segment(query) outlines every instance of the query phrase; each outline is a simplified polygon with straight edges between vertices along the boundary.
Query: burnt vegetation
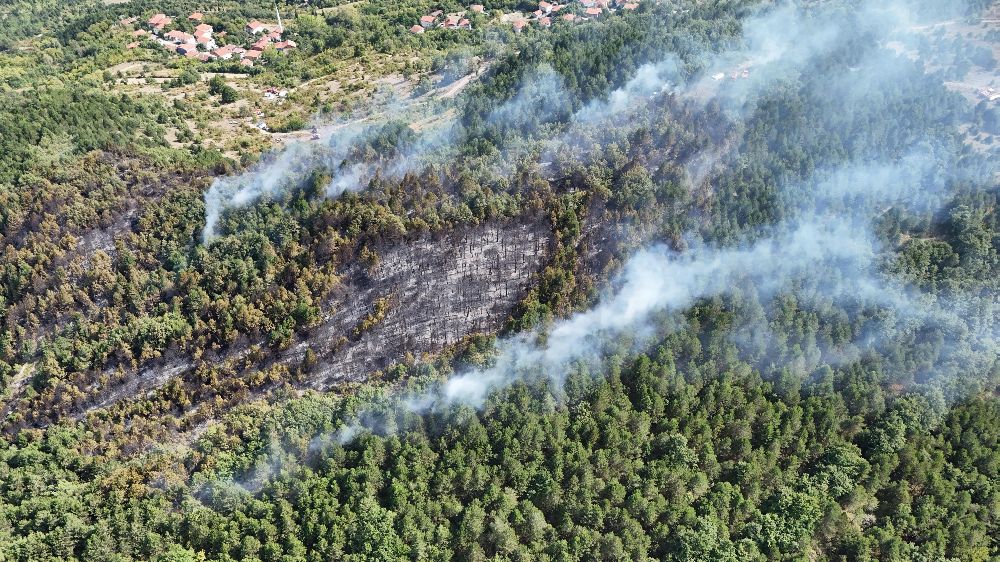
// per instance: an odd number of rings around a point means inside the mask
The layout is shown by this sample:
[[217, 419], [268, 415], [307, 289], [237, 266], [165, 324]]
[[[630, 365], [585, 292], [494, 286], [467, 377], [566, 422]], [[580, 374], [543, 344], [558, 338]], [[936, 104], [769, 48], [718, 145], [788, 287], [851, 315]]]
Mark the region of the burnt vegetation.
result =
[[[329, 199], [322, 194], [339, 169], [319, 165], [293, 186], [224, 212], [215, 240], [202, 242], [207, 187], [238, 166], [214, 150], [169, 147], [161, 127], [179, 119], [177, 105], [104, 94], [94, 84], [13, 92], [0, 117], [0, 286], [0, 559], [25, 560], [988, 560], [1000, 556], [997, 534], [1000, 366], [969, 342], [991, 330], [1000, 286], [999, 196], [988, 156], [961, 142], [958, 128], [982, 115], [915, 62], [893, 61], [898, 75], [861, 103], [828, 92], [823, 77], [851, 74], [878, 45], [861, 23], [839, 49], [775, 83], [737, 109], [663, 90], [603, 122], [573, 123], [575, 112], [623, 85], [641, 65], [666, 52], [678, 56], [682, 76], [697, 76], [710, 52], [739, 44], [740, 23], [759, 6], [749, 2], [644, 4], [636, 13], [513, 39], [511, 52], [494, 53], [486, 35], [471, 34], [442, 49], [480, 48], [494, 58], [487, 73], [459, 97], [455, 144], [399, 178], [376, 173], [360, 191]], [[703, 244], [731, 247], [762, 237], [798, 214], [815, 172], [855, 162], [899, 158], [927, 138], [961, 174], [946, 178], [935, 209], [886, 204], [875, 221], [880, 273], [914, 294], [963, 313], [957, 326], [906, 317], [906, 329], [883, 333], [890, 305], [824, 298], [823, 287], [855, 282], [834, 268], [767, 294], [751, 281], [654, 320], [654, 334], [612, 341], [604, 362], [571, 364], [560, 387], [528, 379], [493, 393], [479, 409], [462, 404], [429, 411], [395, 411], [387, 393], [416, 392], [457, 372], [494, 363], [497, 338], [526, 332], [543, 342], [548, 327], [597, 300], [633, 249], [652, 242], [679, 253]], [[384, 21], [399, 3], [373, 0], [356, 12], [298, 13], [304, 53], [350, 52], [350, 58], [418, 39]], [[77, 70], [104, 51], [70, 48], [94, 41], [109, 10], [71, 2], [57, 22], [59, 64], [40, 73]], [[554, 111], [526, 111], [515, 125], [490, 118], [541, 71], [555, 73], [564, 94]], [[375, 165], [415, 141], [415, 131], [393, 122], [349, 157]], [[50, 4], [15, 12], [23, 29], [4, 31], [0, 56], [40, 29]], [[810, 17], [852, 19], [850, 1], [806, 2]], [[348, 440], [337, 430], [364, 414], [377, 414], [381, 425]], [[293, 58], [273, 70], [287, 80], [300, 76], [309, 59]], [[432, 7], [415, 0], [399, 10], [401, 20]], [[526, 7], [500, 1], [487, 8]]]

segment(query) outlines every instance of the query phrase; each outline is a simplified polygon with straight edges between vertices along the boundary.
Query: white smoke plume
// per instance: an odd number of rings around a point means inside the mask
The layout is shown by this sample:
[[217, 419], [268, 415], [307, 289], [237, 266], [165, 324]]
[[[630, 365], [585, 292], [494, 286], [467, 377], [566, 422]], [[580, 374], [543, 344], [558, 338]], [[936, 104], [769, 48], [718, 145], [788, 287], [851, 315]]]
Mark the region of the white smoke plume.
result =
[[203, 230], [203, 243], [208, 243], [216, 236], [219, 221], [226, 210], [243, 207], [262, 198], [278, 196], [290, 189], [296, 181], [300, 181], [311, 171], [320, 167], [336, 168], [347, 157], [349, 149], [362, 138], [367, 128], [365, 121], [335, 125], [330, 136], [324, 143], [303, 142], [297, 141], [274, 153], [266, 154], [260, 161], [239, 175], [216, 178], [204, 196], [206, 211], [206, 223]]
[[379, 155], [373, 160], [352, 161], [352, 150], [379, 132], [379, 126], [394, 118], [395, 114], [391, 113], [382, 119], [345, 124], [337, 127], [325, 144], [297, 142], [291, 144], [275, 154], [267, 156], [259, 163], [240, 175], [217, 178], [205, 194], [206, 222], [203, 232], [203, 242], [207, 244], [217, 235], [218, 224], [225, 210], [239, 208], [263, 198], [277, 196], [286, 192], [313, 170], [324, 168], [332, 173], [332, 178], [325, 190], [325, 196], [332, 198], [349, 191], [361, 190], [376, 173], [396, 177], [419, 168], [431, 153], [453, 142], [453, 130], [448, 122], [436, 123], [419, 132], [414, 132], [416, 141], [399, 148], [398, 152], [386, 157]]
[[[820, 299], [882, 307], [892, 316], [881, 325], [903, 334], [923, 322], [939, 326], [971, 326], [972, 331], [959, 334], [981, 366], [995, 360], [997, 351], [996, 303], [951, 303], [907, 289], [879, 273], [881, 249], [869, 231], [871, 220], [887, 207], [938, 208], [946, 201], [945, 180], [958, 174], [933, 142], [916, 143], [908, 154], [893, 162], [859, 160], [837, 169], [818, 173], [808, 182], [782, 192], [799, 210], [796, 220], [775, 227], [772, 234], [736, 249], [701, 247], [679, 254], [657, 246], [639, 252], [627, 262], [620, 277], [593, 308], [558, 322], [545, 332], [523, 334], [498, 342], [496, 359], [491, 367], [463, 371], [424, 392], [391, 398], [390, 416], [443, 410], [455, 405], [482, 406], [491, 392], [522, 380], [550, 380], [556, 389], [575, 365], [599, 363], [607, 346], [627, 336], [641, 343], [656, 334], [662, 314], [680, 313], [701, 299], [726, 294], [738, 286], [751, 285], [764, 300], [796, 282], [807, 279]], [[739, 113], [753, 106], [748, 101], [840, 47], [841, 22], [811, 19], [807, 12], [789, 3], [746, 21], [742, 49], [711, 56], [700, 75], [688, 85], [681, 84], [679, 65], [667, 56], [661, 64], [644, 67], [636, 78], [604, 100], [592, 103], [573, 116], [573, 122], [588, 123], [630, 108], [638, 101], [668, 90], [703, 103], [715, 99]], [[329, 442], [348, 443], [363, 431], [392, 432], [393, 422], [374, 410], [363, 413], [336, 434], [316, 439], [317, 447]], [[899, 26], [911, 25], [911, 14], [897, 5], [871, 5], [865, 9], [873, 30], [889, 35]], [[837, 82], [838, 91], [854, 103], [865, 103], [872, 92], [861, 75], [855, 85], [849, 77]], [[963, 308], [982, 305], [970, 323]], [[893, 60], [874, 54], [866, 60], [891, 65]], [[871, 337], [857, 343], [861, 347], [878, 345]], [[832, 271], [837, 275], [829, 281], [815, 277]]]

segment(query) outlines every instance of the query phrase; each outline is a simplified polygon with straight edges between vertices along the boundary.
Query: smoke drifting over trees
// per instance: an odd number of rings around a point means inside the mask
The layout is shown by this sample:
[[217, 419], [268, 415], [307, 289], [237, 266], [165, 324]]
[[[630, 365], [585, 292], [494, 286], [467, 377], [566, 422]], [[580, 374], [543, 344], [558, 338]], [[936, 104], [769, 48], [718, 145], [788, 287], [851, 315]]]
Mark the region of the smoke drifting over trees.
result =
[[[639, 251], [623, 266], [621, 275], [591, 309], [560, 321], [538, 333], [520, 334], [499, 342], [492, 366], [463, 371], [428, 391], [390, 399], [391, 406], [363, 414], [334, 438], [345, 443], [366, 428], [378, 432], [396, 425], [385, 420], [398, 414], [435, 411], [455, 405], [481, 406], [490, 392], [522, 380], [549, 379], [557, 394], [566, 373], [587, 364], [597, 373], [605, 351], [626, 336], [639, 345], [664, 331], [664, 313], [675, 316], [699, 300], [749, 289], [762, 304], [798, 285], [813, 292], [801, 296], [803, 307], [832, 301], [856, 310], [881, 309], [884, 316], [865, 329], [863, 337], [839, 350], [831, 349], [823, 360], [830, 362], [880, 349], [886, 339], [905, 339], [928, 331], [952, 334], [944, 352], [920, 369], [919, 381], [945, 390], [952, 398], [971, 381], [985, 381], [997, 358], [996, 297], [959, 292], [945, 296], [921, 292], [884, 273], [885, 247], [875, 230], [880, 217], [891, 207], [938, 217], [953, 196], [958, 183], [989, 187], [995, 170], [978, 157], [957, 151], [947, 116], [933, 126], [911, 131], [912, 136], [880, 144], [846, 129], [873, 110], [905, 111], [908, 101], [884, 86], [895, 78], [923, 79], [920, 66], [884, 51], [885, 42], [908, 34], [910, 26], [926, 17], [906, 3], [869, 2], [857, 10], [821, 14], [789, 3], [745, 20], [740, 49], [705, 54], [696, 62], [699, 70], [687, 79], [673, 54], [640, 69], [635, 78], [602, 100], [588, 104], [567, 121], [576, 124], [600, 123], [668, 92], [705, 109], [711, 104], [724, 109], [719, 118], [747, 123], [767, 104], [763, 97], [786, 81], [799, 80], [812, 90], [801, 93], [831, 113], [819, 119], [846, 130], [829, 130], [831, 137], [848, 139], [850, 154], [834, 154], [829, 164], [799, 177], [779, 178], [778, 195], [788, 216], [745, 233], [738, 247], [716, 247], [708, 240], [680, 253], [656, 246]], [[560, 97], [561, 79], [549, 70], [529, 77], [519, 93], [490, 116], [522, 128], [539, 117], [524, 118], [532, 111], [546, 111], [538, 99]], [[548, 140], [555, 145], [573, 141], [570, 134]], [[789, 129], [795, 128], [795, 115], [785, 115]], [[725, 154], [729, 162], [738, 162], [740, 154]], [[766, 325], [747, 328], [766, 334]], [[952, 384], [959, 375], [968, 380]]]

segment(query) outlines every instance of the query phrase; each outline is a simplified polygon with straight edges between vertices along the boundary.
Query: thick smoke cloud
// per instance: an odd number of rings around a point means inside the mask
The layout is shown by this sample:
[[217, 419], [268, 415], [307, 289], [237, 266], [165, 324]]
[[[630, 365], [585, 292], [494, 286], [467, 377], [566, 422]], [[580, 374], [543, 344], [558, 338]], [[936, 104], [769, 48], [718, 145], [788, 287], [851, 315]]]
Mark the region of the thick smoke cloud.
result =
[[[968, 369], [988, 369], [997, 356], [997, 302], [972, 298], [951, 300], [910, 289], [880, 273], [884, 251], [871, 231], [872, 221], [890, 206], [924, 211], [940, 209], [948, 200], [947, 183], [962, 173], [946, 150], [947, 138], [918, 138], [903, 156], [881, 161], [864, 152], [842, 166], [817, 172], [805, 181], [783, 186], [782, 195], [795, 211], [794, 217], [738, 248], [715, 248], [703, 245], [679, 254], [658, 245], [641, 251], [628, 260], [619, 278], [593, 308], [558, 322], [543, 333], [525, 333], [500, 341], [493, 366], [463, 371], [423, 392], [390, 398], [390, 406], [364, 412], [334, 435], [316, 439], [317, 447], [329, 442], [348, 443], [363, 431], [392, 432], [395, 415], [439, 411], [458, 405], [481, 407], [491, 392], [522, 380], [549, 380], [557, 390], [566, 375], [581, 364], [598, 366], [607, 347], [626, 337], [641, 345], [663, 330], [662, 317], [679, 314], [702, 298], [726, 295], [738, 287], [752, 287], [761, 302], [796, 284], [812, 287], [813, 295], [803, 295], [803, 301], [848, 303], [886, 309], [886, 316], [848, 350], [828, 350], [852, 361], [866, 349], [878, 349], [886, 338], [905, 337], [928, 327], [955, 332], [941, 356], [928, 368], [943, 377]], [[643, 67], [636, 78], [604, 100], [591, 103], [572, 117], [570, 125], [594, 123], [668, 90], [701, 105], [714, 100], [737, 117], [746, 118], [753, 109], [753, 99], [778, 84], [812, 70], [819, 58], [833, 55], [856, 30], [844, 29], [845, 22], [863, 21], [882, 44], [916, 19], [904, 3], [871, 3], [859, 9], [859, 18], [814, 19], [810, 12], [790, 3], [746, 20], [741, 49], [706, 56], [702, 71], [687, 81], [674, 58]], [[851, 72], [830, 77], [830, 90], [815, 97], [839, 96], [846, 111], [872, 101], [881, 92], [872, 84], [899, 71], [899, 61], [880, 50], [866, 53]]]

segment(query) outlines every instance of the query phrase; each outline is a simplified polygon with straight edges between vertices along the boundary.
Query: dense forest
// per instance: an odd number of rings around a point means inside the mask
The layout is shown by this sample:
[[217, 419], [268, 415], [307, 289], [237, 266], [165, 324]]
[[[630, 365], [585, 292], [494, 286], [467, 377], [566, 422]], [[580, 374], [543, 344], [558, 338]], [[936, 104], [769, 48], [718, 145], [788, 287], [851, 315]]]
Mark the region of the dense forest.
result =
[[[245, 18], [270, 16], [272, 4], [137, 0], [123, 5], [92, 2], [17, 2], [1, 8], [0, 57], [0, 238], [0, 560], [913, 560], [993, 560], [1000, 556], [1000, 421], [997, 305], [1000, 301], [1000, 200], [993, 149], [970, 141], [971, 130], [989, 132], [993, 110], [945, 88], [959, 63], [992, 72], [996, 62], [963, 44], [905, 33], [890, 39], [924, 45], [926, 60], [886, 50], [886, 31], [864, 1], [815, 0], [790, 8], [751, 1], [641, 3], [634, 13], [519, 33], [489, 23], [489, 12], [536, 9], [533, 2], [490, 1], [470, 33], [406, 33], [410, 23], [432, 9], [464, 9], [455, 2], [282, 3], [300, 50], [247, 76], [291, 87], [352, 61], [429, 52], [428, 60], [405, 63], [414, 82], [450, 84], [485, 59], [485, 70], [455, 97], [432, 107], [452, 117], [444, 142], [397, 114], [366, 123], [344, 148], [332, 140], [296, 157], [272, 190], [223, 209], [211, 239], [205, 236], [208, 193], [220, 179], [252, 176], [293, 152], [231, 156], [170, 132], [191, 127], [197, 103], [223, 103], [224, 80], [202, 99], [118, 93], [101, 69], [138, 55], [190, 76], [237, 70], [220, 61], [201, 69], [108, 45], [121, 14], [196, 10], [239, 40]], [[324, 328], [349, 280], [372, 284], [398, 250], [514, 225], [545, 231], [537, 270], [501, 325], [435, 345], [433, 352], [365, 359], [365, 376], [324, 386], [315, 379], [322, 366], [386, 320], [404, 288], [380, 293], [355, 327], [331, 340]], [[629, 287], [630, 258], [639, 248], [657, 248], [677, 275], [701, 256], [740, 252], [832, 222], [849, 232], [836, 252], [813, 240], [825, 257], [799, 266], [790, 250], [734, 272], [723, 290], [696, 289], [689, 306], [656, 308], [643, 322], [586, 341], [600, 356], [526, 367], [477, 403], [456, 401], [423, 408], [399, 406], [411, 397], [433, 396], [456, 375], [499, 372], [515, 343], [545, 349], [561, 328]], [[906, 2], [921, 18], [977, 18], [989, 3]], [[786, 51], [771, 60], [758, 54], [755, 33], [774, 30], [791, 16]], [[329, 198], [335, 179], [364, 168], [363, 184]], [[749, 59], [748, 79], [728, 77]], [[654, 68], [655, 87], [634, 79]], [[328, 105], [307, 110], [327, 117], [338, 110]]]

